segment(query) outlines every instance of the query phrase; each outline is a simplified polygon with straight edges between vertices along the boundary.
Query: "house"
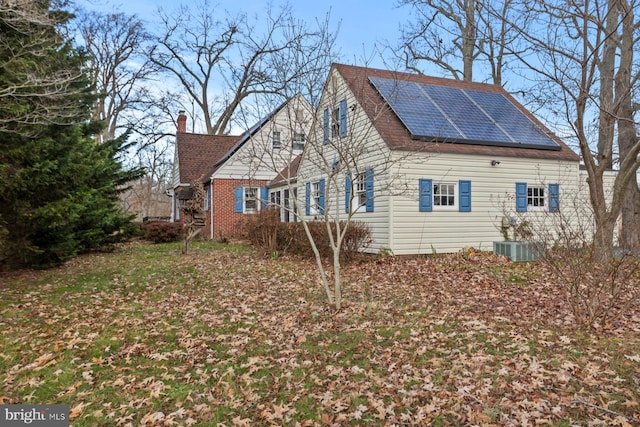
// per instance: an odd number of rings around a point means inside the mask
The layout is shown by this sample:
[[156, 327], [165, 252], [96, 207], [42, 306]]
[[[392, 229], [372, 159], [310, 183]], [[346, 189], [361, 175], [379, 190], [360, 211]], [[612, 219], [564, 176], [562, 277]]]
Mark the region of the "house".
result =
[[302, 153], [310, 127], [313, 113], [310, 105], [302, 95], [295, 95], [271, 112], [241, 135], [236, 136], [197, 135], [183, 133], [179, 118], [176, 151], [176, 160], [174, 164], [174, 198], [178, 207], [181, 197], [190, 198], [187, 188], [193, 189], [196, 183], [203, 184], [206, 194], [203, 223], [205, 236], [209, 238], [236, 236], [242, 233], [246, 215], [257, 212], [267, 206], [268, 202], [267, 184], [298, 155]]
[[309, 220], [327, 215], [337, 219], [351, 218], [366, 223], [371, 229], [373, 242], [368, 251], [390, 251], [395, 254], [421, 254], [455, 252], [470, 246], [491, 251], [493, 241], [503, 240], [503, 228], [516, 216], [526, 218], [532, 228], [541, 220], [557, 214], [573, 204], [573, 197], [583, 189], [579, 167], [579, 156], [500, 86], [338, 64], [333, 64], [320, 101], [309, 140], [297, 171], [299, 214]]
[[239, 140], [241, 136], [216, 135], [198, 134], [185, 132], [187, 118], [184, 111], [180, 111], [177, 121], [177, 127], [172, 176], [172, 185], [168, 193], [172, 196], [171, 217], [171, 222], [179, 222], [183, 221], [181, 209], [184, 203], [193, 196], [193, 184], [202, 181], [213, 165], [219, 161]]

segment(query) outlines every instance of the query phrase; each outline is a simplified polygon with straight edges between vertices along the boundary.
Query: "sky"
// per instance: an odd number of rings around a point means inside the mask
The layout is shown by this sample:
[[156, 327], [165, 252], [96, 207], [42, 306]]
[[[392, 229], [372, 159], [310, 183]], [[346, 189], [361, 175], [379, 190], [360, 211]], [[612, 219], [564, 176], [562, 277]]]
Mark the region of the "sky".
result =
[[[317, 19], [323, 20], [329, 11], [331, 27], [336, 29], [339, 23], [337, 45], [342, 54], [341, 61], [358, 65], [365, 65], [363, 58], [370, 58], [376, 51], [376, 46], [381, 49], [387, 41], [394, 46], [399, 37], [399, 25], [409, 19], [409, 9], [396, 7], [396, 0], [290, 0], [294, 15], [312, 24]], [[118, 11], [130, 14], [135, 14], [144, 21], [152, 25], [158, 6], [170, 12], [182, 3], [175, 0], [130, 0], [124, 2], [117, 0], [107, 2], [98, 0], [76, 0], [76, 4], [85, 9], [105, 12]], [[232, 12], [244, 11], [249, 15], [259, 14], [265, 10], [266, 0], [219, 0], [211, 2], [222, 9]], [[385, 63], [379, 58], [373, 57], [368, 65], [385, 69]], [[284, 2], [274, 0], [273, 4], [277, 6]]]

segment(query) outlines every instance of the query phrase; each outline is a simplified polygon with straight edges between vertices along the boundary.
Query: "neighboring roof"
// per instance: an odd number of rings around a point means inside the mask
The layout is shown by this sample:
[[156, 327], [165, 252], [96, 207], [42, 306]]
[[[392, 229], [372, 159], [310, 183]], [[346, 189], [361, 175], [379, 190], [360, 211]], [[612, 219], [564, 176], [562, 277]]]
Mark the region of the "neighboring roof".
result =
[[291, 182], [296, 180], [298, 170], [302, 156], [301, 154], [293, 159], [291, 163], [286, 166], [283, 170], [279, 172], [277, 176], [270, 182], [268, 184], [269, 187], [272, 187]]
[[[533, 158], [558, 160], [579, 161], [579, 156], [560, 139], [549, 130], [506, 91], [501, 86], [426, 76], [422, 75], [337, 64], [333, 64], [333, 68], [342, 76], [379, 133], [390, 149], [436, 153], [444, 153]], [[501, 94], [550, 136], [560, 147], [558, 151], [545, 149], [517, 147], [509, 147], [485, 145], [474, 145], [446, 142], [436, 142], [413, 139], [410, 133], [373, 85], [369, 78], [378, 78], [421, 83], [439, 86], [488, 92]]]
[[181, 184], [189, 184], [193, 182], [200, 181], [205, 177], [206, 173], [211, 169], [211, 165], [217, 163], [229, 150], [238, 140], [241, 136], [215, 135], [186, 133], [178, 132], [176, 135], [176, 146]]

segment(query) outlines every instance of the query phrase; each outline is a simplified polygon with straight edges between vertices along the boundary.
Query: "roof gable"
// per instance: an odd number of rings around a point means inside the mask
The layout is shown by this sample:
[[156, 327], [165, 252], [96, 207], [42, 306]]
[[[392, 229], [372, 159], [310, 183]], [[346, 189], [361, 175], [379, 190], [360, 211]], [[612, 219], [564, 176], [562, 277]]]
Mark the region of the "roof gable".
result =
[[306, 102], [302, 96], [300, 94], [288, 99], [264, 117], [262, 118], [255, 124], [241, 135], [236, 143], [215, 163], [212, 173], [216, 170], [223, 164], [265, 126], [289, 103], [293, 101], [294, 99], [299, 98]]
[[[337, 71], [364, 110], [374, 126], [389, 148], [399, 150], [518, 157], [579, 161], [579, 156], [500, 86], [480, 83], [432, 77], [422, 75], [337, 64], [332, 67]], [[497, 95], [505, 100], [525, 118], [536, 127], [547, 137], [549, 146], [544, 147], [533, 144], [522, 145], [501, 143], [489, 144], [479, 141], [449, 138], [432, 138], [416, 137], [394, 109], [393, 100], [387, 101], [375, 83], [383, 81], [405, 82], [418, 87], [422, 85]]]

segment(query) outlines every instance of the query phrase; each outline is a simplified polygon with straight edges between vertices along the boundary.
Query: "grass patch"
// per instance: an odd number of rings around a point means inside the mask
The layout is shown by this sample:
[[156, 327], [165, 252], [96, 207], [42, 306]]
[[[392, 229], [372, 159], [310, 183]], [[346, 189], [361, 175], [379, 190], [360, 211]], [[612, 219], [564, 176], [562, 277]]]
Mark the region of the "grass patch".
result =
[[[125, 245], [114, 252], [80, 257], [55, 270], [13, 273], [3, 278], [3, 303], [0, 314], [0, 403], [67, 403], [74, 409], [73, 426], [131, 425], [337, 425], [348, 426], [501, 424], [504, 420], [527, 419], [532, 423], [551, 419], [551, 425], [611, 424], [616, 417], [639, 418], [640, 340], [632, 328], [596, 338], [565, 326], [568, 313], [559, 308], [554, 288], [539, 278], [534, 265], [504, 265], [444, 255], [411, 258], [369, 257], [344, 268], [346, 308], [337, 313], [325, 305], [312, 262], [291, 257], [272, 259], [255, 253], [249, 246], [195, 241], [189, 255], [181, 256], [179, 243]], [[363, 299], [358, 282], [367, 275], [367, 297]], [[594, 402], [595, 407], [571, 402]], [[615, 413], [598, 410], [605, 406]]]

